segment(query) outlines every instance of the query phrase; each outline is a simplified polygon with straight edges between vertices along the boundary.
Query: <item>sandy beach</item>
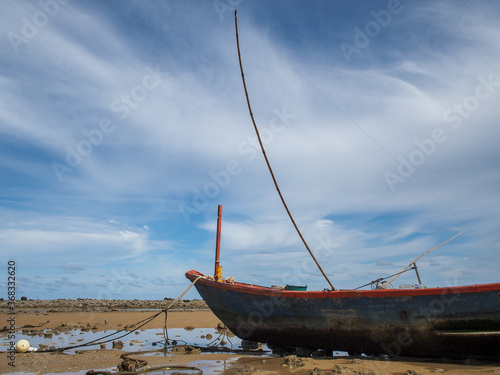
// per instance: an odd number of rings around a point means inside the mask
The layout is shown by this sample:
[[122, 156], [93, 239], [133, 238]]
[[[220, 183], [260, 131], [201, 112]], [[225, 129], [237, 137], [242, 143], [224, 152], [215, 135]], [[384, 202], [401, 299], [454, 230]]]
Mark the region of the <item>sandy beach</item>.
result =
[[[482, 362], [471, 360], [434, 360], [399, 358], [391, 359], [346, 356], [344, 357], [302, 358], [293, 356], [281, 357], [273, 355], [269, 352], [263, 353], [214, 352], [209, 353], [192, 350], [186, 351], [183, 347], [168, 355], [160, 353], [133, 356], [147, 361], [147, 366], [174, 365], [194, 366], [203, 369], [204, 374], [295, 374], [299, 375], [362, 374], [418, 375], [427, 374], [500, 374], [500, 363]], [[83, 374], [92, 369], [116, 371], [116, 366], [122, 362], [121, 355], [128, 351], [151, 350], [132, 343], [141, 343], [141, 333], [150, 330], [164, 328], [164, 313], [142, 327], [132, 339], [122, 339], [128, 345], [120, 349], [108, 347], [102, 350], [99, 346], [85, 347], [73, 354], [32, 352], [15, 354], [15, 367], [9, 366], [8, 346], [2, 346], [0, 358], [0, 373], [74, 373]], [[25, 338], [30, 339], [29, 334], [39, 336], [52, 333], [63, 335], [78, 331], [93, 332], [96, 337], [115, 330], [130, 329], [131, 326], [152, 316], [162, 310], [134, 311], [60, 311], [52, 312], [27, 310], [16, 312], [16, 341]], [[169, 329], [181, 328], [180, 341], [184, 332], [204, 328], [215, 331], [221, 321], [209, 310], [190, 309], [182, 311], [172, 311], [168, 313], [167, 325]], [[8, 319], [12, 317], [3, 309], [0, 313], [0, 327], [6, 328]], [[8, 332], [4, 329], [0, 333], [0, 339], [5, 339]], [[194, 371], [183, 371], [187, 374]]]

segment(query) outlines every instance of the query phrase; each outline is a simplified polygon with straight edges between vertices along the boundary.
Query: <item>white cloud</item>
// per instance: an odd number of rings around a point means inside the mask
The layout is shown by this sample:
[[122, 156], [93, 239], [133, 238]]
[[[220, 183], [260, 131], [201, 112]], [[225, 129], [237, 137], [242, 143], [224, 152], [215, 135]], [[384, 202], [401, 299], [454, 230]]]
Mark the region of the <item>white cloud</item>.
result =
[[165, 241], [152, 240], [145, 230], [131, 230], [116, 226], [112, 226], [89, 219], [66, 217], [50, 217], [31, 214], [31, 220], [17, 218], [18, 220], [9, 222], [7, 218], [3, 218], [3, 227], [0, 231], [0, 237], [4, 249], [9, 249], [9, 254], [19, 259], [22, 267], [33, 268], [37, 266], [46, 267], [60, 266], [64, 269], [80, 269], [100, 266], [129, 259], [133, 260], [147, 255], [148, 252], [160, 249], [170, 249], [170, 244]]
[[[125, 4], [107, 14], [108, 4], [68, 3], [16, 53], [7, 38], [2, 41], [0, 80], [1, 188], [2, 247], [32, 266], [57, 256], [60, 275], [46, 281], [51, 288], [71, 269], [88, 276], [94, 267], [131, 266], [127, 274], [136, 274], [146, 286], [153, 282], [137, 271], [161, 250], [172, 251], [174, 265], [166, 271], [156, 266], [153, 274], [182, 284], [183, 272], [211, 261], [216, 204], [224, 205], [223, 239], [225, 266], [241, 278], [250, 272], [251, 280], [267, 282], [284, 267], [322, 284], [284, 212], [255, 141], [240, 78], [232, 22], [222, 22], [211, 4]], [[265, 146], [283, 195], [311, 247], [318, 250], [326, 242], [329, 254], [323, 266], [333, 279], [352, 287], [381, 271], [393, 272], [424, 251], [466, 228], [468, 232], [441, 261], [427, 265], [435, 271], [429, 278], [438, 282], [455, 275], [463, 280], [494, 280], [498, 238], [495, 222], [498, 215], [498, 93], [499, 69], [497, 6], [488, 2], [476, 7], [448, 2], [405, 4], [405, 9], [348, 64], [338, 44], [351, 38], [353, 27], [365, 24], [370, 15], [368, 7], [336, 13], [329, 7], [311, 23], [310, 14], [299, 8], [277, 16], [278, 5], [246, 3], [240, 14], [240, 38], [245, 75], [255, 118], [266, 140]], [[422, 150], [418, 147], [440, 127], [446, 136], [412, 170], [392, 187], [386, 179], [387, 172], [398, 174], [399, 164]], [[32, 17], [40, 5], [9, 2], [0, 18], [2, 33], [21, 32], [22, 17]], [[491, 75], [490, 96], [451, 122], [443, 115], [458, 105], [474, 106], [477, 86]], [[490, 259], [483, 273], [466, 273], [461, 265], [471, 247]], [[68, 147], [84, 154], [60, 182], [52, 167], [52, 162], [67, 163]], [[97, 129], [104, 118], [110, 118], [113, 128], [89, 149], [85, 132]], [[151, 90], [143, 88], [151, 68], [164, 72], [162, 81]], [[182, 205], [191, 207], [189, 223], [179, 210]], [[197, 192], [203, 193], [203, 204], [192, 206]], [[229, 164], [237, 163], [237, 173], [226, 175]], [[138, 288], [137, 280], [131, 277], [130, 288]], [[277, 113], [289, 113], [285, 124]], [[217, 173], [231, 177], [217, 180]]]

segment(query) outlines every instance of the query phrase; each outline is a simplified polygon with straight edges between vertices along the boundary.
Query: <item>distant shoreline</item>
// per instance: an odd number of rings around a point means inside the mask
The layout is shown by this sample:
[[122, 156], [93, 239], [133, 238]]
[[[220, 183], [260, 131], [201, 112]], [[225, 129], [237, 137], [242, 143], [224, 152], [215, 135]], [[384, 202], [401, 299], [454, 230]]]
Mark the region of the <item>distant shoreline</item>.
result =
[[[143, 300], [135, 299], [131, 300], [117, 299], [100, 299], [78, 298], [76, 299], [64, 299], [42, 300], [35, 299], [21, 300], [16, 300], [14, 306], [14, 311], [50, 312], [73, 311], [108, 311], [131, 310], [159, 310], [164, 309], [170, 306], [175, 298], [167, 298], [163, 300]], [[177, 310], [204, 310], [209, 308], [204, 301], [199, 299], [191, 300], [179, 300], [170, 308]], [[0, 301], [0, 312], [5, 312], [9, 310], [9, 300]]]

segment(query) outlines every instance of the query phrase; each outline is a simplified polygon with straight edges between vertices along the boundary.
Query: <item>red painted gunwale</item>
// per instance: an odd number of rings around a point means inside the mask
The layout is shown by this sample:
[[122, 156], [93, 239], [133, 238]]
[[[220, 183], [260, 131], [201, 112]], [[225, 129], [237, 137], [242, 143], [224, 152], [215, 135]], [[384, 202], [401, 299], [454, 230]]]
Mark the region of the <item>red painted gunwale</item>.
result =
[[[470, 285], [465, 286], [440, 287], [420, 289], [391, 289], [357, 290], [312, 291], [295, 291], [283, 290], [260, 286], [252, 284], [248, 284], [237, 282], [233, 283], [217, 282], [201, 278], [197, 282], [216, 288], [230, 290], [247, 294], [268, 296], [273, 298], [277, 296], [295, 298], [353, 298], [360, 297], [373, 298], [396, 297], [406, 297], [430, 295], [439, 295], [486, 292], [500, 290], [500, 283]], [[193, 281], [199, 276], [206, 276], [192, 269], [185, 274], [187, 278]]]

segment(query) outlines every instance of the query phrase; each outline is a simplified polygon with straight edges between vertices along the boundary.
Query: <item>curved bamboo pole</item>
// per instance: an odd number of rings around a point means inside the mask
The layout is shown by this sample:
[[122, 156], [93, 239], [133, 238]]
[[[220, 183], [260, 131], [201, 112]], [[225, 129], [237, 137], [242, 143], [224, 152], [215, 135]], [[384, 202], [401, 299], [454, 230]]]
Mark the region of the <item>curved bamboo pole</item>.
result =
[[389, 284], [393, 281], [414, 264], [416, 268], [415, 262], [421, 258], [425, 255], [439, 247], [451, 241], [452, 240], [465, 232], [465, 230], [464, 230], [446, 241], [440, 244], [425, 252], [414, 260], [405, 268], [388, 281]]
[[305, 240], [293, 218], [291, 213], [287, 206], [283, 196], [280, 190], [268, 159], [253, 115], [250, 102], [245, 80], [244, 75], [242, 63], [240, 50], [238, 33], [237, 16], [237, 12], [235, 9], [235, 22], [236, 38], [239, 62], [244, 89], [247, 103], [251, 119], [259, 142], [261, 149], [275, 186], [286, 211], [296, 230], [303, 243], [314, 261], [322, 274], [330, 286], [333, 291], [335, 288], [326, 275]]

